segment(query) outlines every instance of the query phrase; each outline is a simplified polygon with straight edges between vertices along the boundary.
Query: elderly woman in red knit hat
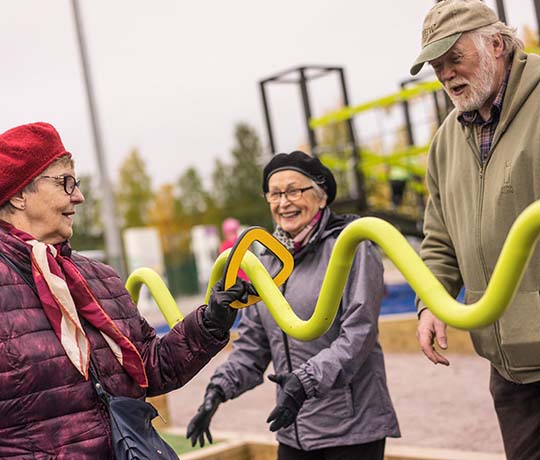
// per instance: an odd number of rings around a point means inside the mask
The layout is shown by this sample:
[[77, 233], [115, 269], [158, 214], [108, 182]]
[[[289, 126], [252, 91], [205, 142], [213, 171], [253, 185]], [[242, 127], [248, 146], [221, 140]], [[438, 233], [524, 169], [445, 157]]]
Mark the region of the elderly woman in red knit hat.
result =
[[208, 306], [201, 306], [161, 338], [139, 314], [118, 276], [110, 267], [72, 252], [69, 244], [76, 207], [84, 202], [71, 155], [64, 147], [57, 131], [48, 123], [33, 123], [14, 128], [0, 135], [0, 336], [0, 458], [19, 459], [114, 459], [108, 411], [94, 391], [91, 376], [96, 375], [106, 391], [113, 395], [140, 399], [165, 393], [186, 384], [227, 342], [236, 311], [227, 305], [245, 295], [246, 285], [240, 282], [228, 291], [214, 291]]
[[[202, 404], [188, 426], [188, 437], [203, 444], [205, 435], [210, 440], [210, 420], [221, 403], [234, 398], [262, 383], [265, 370], [272, 363], [275, 374], [268, 377], [278, 386], [276, 406], [268, 416], [269, 430], [277, 432], [278, 460], [383, 460], [386, 437], [399, 437], [399, 428], [386, 384], [383, 354], [378, 341], [378, 319], [383, 291], [383, 271], [380, 257], [371, 242], [360, 243], [341, 301], [336, 320], [324, 335], [310, 342], [303, 342], [287, 336], [279, 328], [263, 302], [244, 310], [238, 326], [239, 336], [227, 361], [216, 370], [209, 383]], [[264, 168], [262, 186], [276, 227], [274, 234], [294, 255], [294, 271], [280, 290], [299, 318], [306, 319], [312, 316], [333, 248], [340, 233], [356, 216], [335, 214], [329, 207], [336, 195], [336, 183], [331, 171], [316, 158], [298, 150], [288, 154], [276, 154]], [[281, 263], [268, 252], [260, 258], [270, 274], [276, 273]]]

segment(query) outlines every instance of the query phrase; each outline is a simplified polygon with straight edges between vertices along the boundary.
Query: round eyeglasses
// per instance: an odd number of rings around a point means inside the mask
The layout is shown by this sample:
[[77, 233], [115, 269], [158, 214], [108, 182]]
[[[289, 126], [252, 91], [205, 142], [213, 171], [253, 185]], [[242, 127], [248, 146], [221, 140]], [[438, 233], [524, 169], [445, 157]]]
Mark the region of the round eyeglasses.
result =
[[293, 202], [299, 200], [302, 196], [303, 192], [315, 188], [312, 186], [302, 188], [294, 189], [282, 192], [269, 192], [265, 194], [266, 199], [268, 203], [278, 203], [283, 195], [287, 201]]
[[80, 180], [77, 180], [74, 176], [70, 175], [66, 175], [52, 176], [43, 175], [43, 176], [38, 177], [38, 179], [45, 178], [54, 180], [58, 182], [62, 181], [63, 187], [66, 194], [72, 195], [76, 187], [78, 188], [80, 184]]

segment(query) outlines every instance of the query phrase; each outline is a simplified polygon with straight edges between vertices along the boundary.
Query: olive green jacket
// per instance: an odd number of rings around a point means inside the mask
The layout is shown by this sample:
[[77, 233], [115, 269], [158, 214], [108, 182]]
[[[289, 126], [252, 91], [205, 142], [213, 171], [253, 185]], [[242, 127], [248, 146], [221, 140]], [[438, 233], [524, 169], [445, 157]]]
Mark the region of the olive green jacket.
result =
[[[483, 295], [511, 226], [521, 211], [540, 196], [540, 57], [516, 51], [500, 118], [493, 140], [490, 157], [485, 164], [481, 164], [478, 143], [474, 128], [462, 126], [457, 119], [457, 110], [451, 113], [435, 135], [428, 158], [427, 184], [430, 194], [426, 210], [424, 229], [425, 235], [420, 254], [424, 261], [452, 295], [456, 296], [464, 285], [467, 303], [475, 302]], [[540, 380], [540, 252], [536, 248], [513, 302], [495, 324], [471, 332], [473, 343], [478, 354], [488, 359], [507, 381], [526, 383]]]

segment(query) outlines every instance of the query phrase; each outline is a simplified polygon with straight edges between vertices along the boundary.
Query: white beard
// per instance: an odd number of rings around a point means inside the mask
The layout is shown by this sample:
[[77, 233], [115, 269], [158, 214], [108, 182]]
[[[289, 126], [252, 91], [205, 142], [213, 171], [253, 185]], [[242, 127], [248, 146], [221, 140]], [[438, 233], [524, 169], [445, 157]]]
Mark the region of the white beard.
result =
[[[464, 94], [458, 95], [454, 95], [445, 87], [448, 95], [459, 112], [468, 112], [478, 110], [483, 106], [495, 89], [496, 67], [496, 60], [485, 50], [481, 50], [480, 54], [478, 67], [469, 81], [465, 80], [458, 84], [468, 84]], [[454, 80], [452, 86], [458, 85]]]

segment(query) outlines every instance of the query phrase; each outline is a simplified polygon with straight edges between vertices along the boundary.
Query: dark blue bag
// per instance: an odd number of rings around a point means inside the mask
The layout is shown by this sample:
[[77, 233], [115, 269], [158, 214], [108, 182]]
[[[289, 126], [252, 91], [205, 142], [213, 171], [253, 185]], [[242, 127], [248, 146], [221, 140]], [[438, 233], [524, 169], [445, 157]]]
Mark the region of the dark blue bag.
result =
[[154, 428], [151, 422], [158, 414], [157, 410], [149, 403], [139, 399], [111, 395], [105, 391], [99, 382], [91, 365], [90, 372], [97, 394], [107, 407], [110, 417], [113, 446], [116, 460], [178, 460], [178, 456], [170, 446], [162, 439]]

